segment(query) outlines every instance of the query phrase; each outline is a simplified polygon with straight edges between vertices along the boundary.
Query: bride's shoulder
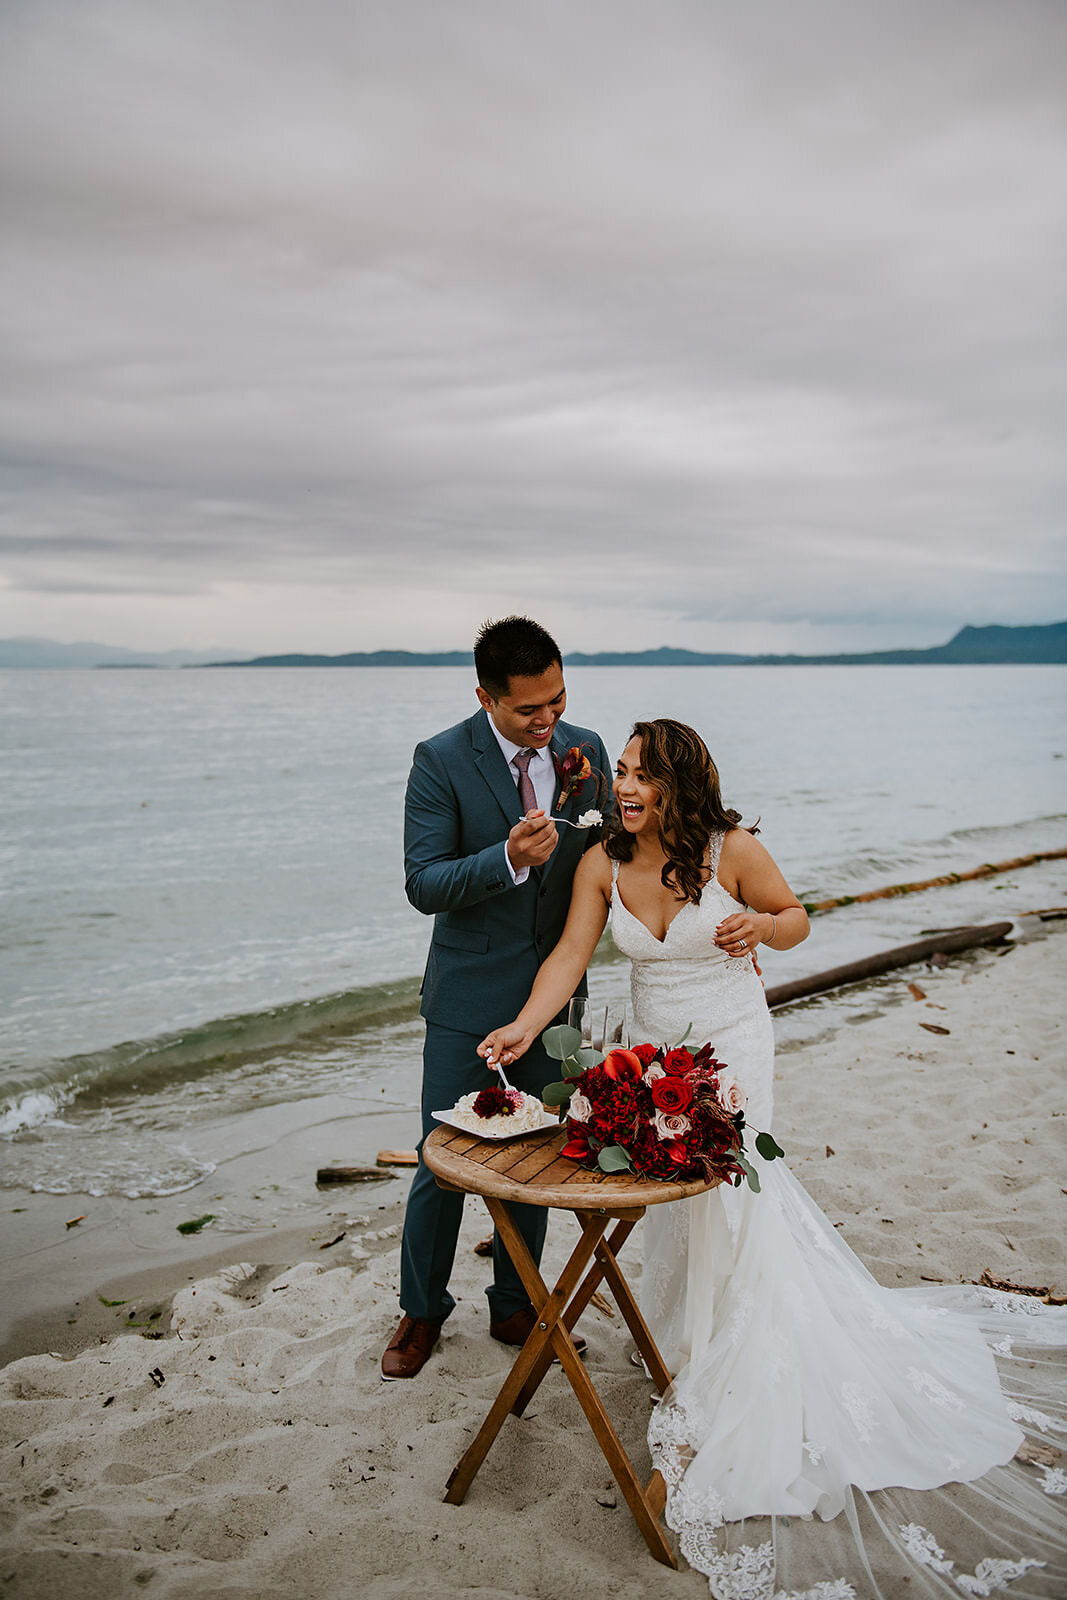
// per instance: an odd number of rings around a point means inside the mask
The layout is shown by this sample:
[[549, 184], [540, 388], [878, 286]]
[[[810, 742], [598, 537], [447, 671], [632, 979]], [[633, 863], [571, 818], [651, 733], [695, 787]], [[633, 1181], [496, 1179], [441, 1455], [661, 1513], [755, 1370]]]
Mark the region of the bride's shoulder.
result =
[[609, 898], [612, 882], [612, 863], [602, 842], [598, 842], [586, 850], [576, 871], [574, 882], [600, 890]]
[[768, 852], [759, 840], [745, 828], [737, 826], [726, 831], [721, 837], [719, 860], [726, 868], [742, 870], [744, 867], [768, 859]]

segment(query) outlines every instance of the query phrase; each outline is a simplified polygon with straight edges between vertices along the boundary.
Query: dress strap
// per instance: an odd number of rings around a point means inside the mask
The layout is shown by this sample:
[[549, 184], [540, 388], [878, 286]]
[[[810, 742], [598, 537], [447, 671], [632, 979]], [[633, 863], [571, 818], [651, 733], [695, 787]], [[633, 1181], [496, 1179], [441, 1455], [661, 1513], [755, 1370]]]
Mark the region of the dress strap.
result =
[[718, 866], [725, 835], [725, 831], [711, 833], [709, 845], [709, 867], [711, 880], [717, 878]]

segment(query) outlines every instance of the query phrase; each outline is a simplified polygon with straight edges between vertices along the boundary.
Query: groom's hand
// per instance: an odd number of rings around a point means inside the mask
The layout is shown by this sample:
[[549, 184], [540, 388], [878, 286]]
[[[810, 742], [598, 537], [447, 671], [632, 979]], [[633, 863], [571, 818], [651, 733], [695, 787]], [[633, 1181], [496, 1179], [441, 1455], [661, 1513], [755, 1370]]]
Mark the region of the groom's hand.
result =
[[507, 843], [507, 854], [516, 873], [524, 868], [541, 866], [550, 858], [558, 841], [558, 832], [551, 818], [542, 811], [533, 811], [510, 830]]
[[504, 1027], [498, 1028], [488, 1035], [477, 1047], [477, 1054], [485, 1060], [487, 1066], [495, 1071], [499, 1062], [505, 1066], [517, 1059], [526, 1052], [534, 1037], [515, 1022]]

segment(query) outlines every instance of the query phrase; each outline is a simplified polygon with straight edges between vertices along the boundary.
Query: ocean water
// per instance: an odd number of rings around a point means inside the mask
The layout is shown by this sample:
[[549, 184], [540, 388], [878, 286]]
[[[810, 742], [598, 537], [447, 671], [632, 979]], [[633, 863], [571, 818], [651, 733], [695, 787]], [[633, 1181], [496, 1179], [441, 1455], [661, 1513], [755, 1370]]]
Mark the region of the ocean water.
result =
[[[65, 1193], [171, 1194], [198, 1182], [207, 1168], [183, 1143], [182, 1130], [275, 1103], [384, 1087], [400, 1105], [418, 1095], [417, 992], [430, 926], [403, 897], [402, 792], [414, 743], [474, 710], [472, 675], [464, 669], [206, 669], [0, 673], [0, 1182]], [[698, 727], [718, 759], [727, 801], [761, 824], [761, 835], [802, 900], [817, 900], [1067, 845], [1067, 711], [1063, 668], [575, 669], [568, 673], [569, 719], [597, 728], [616, 752], [635, 718], [671, 714]], [[806, 945], [765, 962], [770, 984], [941, 928], [1062, 901], [1067, 873], [1061, 864], [818, 917]], [[625, 995], [625, 968], [605, 945], [593, 975], [593, 995], [613, 1001]]]

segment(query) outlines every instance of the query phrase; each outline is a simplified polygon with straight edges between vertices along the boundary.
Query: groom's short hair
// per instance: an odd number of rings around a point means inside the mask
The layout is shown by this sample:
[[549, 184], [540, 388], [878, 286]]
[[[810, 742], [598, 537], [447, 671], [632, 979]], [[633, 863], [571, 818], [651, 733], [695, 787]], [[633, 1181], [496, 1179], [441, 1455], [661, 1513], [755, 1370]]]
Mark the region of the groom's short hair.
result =
[[501, 620], [483, 624], [474, 643], [474, 657], [478, 683], [495, 701], [508, 694], [512, 676], [538, 677], [555, 665], [562, 665], [562, 657], [558, 646], [549, 633], [534, 620], [521, 616], [510, 616]]

